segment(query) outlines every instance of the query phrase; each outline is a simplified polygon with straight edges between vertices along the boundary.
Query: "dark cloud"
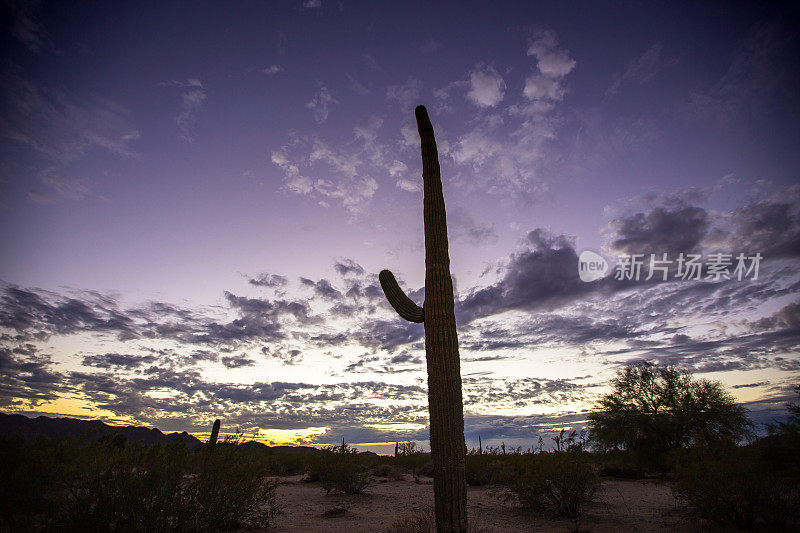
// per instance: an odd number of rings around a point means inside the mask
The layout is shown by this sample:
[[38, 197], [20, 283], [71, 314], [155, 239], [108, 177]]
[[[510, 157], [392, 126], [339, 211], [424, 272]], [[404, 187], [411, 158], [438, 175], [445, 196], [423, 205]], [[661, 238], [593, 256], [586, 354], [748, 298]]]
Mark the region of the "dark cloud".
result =
[[342, 293], [333, 287], [328, 279], [322, 279], [316, 282], [308, 278], [300, 277], [301, 284], [313, 288], [314, 294], [324, 299], [331, 301], [337, 301], [342, 299]]
[[236, 356], [223, 356], [221, 359], [222, 364], [227, 368], [236, 368], [253, 366], [256, 362], [244, 354]]
[[291, 349], [287, 350], [280, 348], [272, 349], [269, 347], [265, 346], [261, 348], [261, 352], [264, 356], [277, 359], [286, 365], [296, 365], [302, 361], [302, 351], [298, 349]]
[[751, 255], [759, 252], [764, 258], [793, 258], [800, 257], [800, 215], [798, 215], [798, 205], [783, 202], [762, 201], [746, 205], [735, 212], [733, 216], [734, 229], [729, 238], [732, 251], [741, 252]]
[[689, 205], [679, 205], [672, 208], [661, 206], [656, 207], [647, 213], [640, 213], [616, 219], [610, 224], [616, 233], [616, 237], [612, 242], [612, 247], [615, 251], [625, 254], [649, 254], [654, 253], [658, 256], [667, 252], [670, 258], [680, 253], [697, 253], [711, 223], [708, 214], [703, 208]]
[[456, 313], [460, 323], [465, 324], [477, 318], [498, 314], [510, 310], [530, 310], [559, 304], [596, 289], [597, 283], [585, 283], [580, 280], [577, 269], [578, 258], [570, 239], [565, 236], [552, 236], [542, 229], [537, 229], [528, 233], [528, 241], [530, 248], [512, 255], [508, 263], [502, 271], [502, 278], [496, 283], [485, 288], [470, 292], [456, 304]]
[[268, 287], [272, 288], [277, 287], [282, 287], [286, 285], [288, 281], [286, 277], [281, 275], [265, 273], [263, 273], [258, 276], [250, 279], [248, 281], [251, 285], [258, 286]]
[[354, 261], [350, 259], [344, 259], [340, 261], [337, 261], [334, 265], [334, 269], [342, 276], [355, 275], [360, 276], [365, 273], [363, 267]]
[[391, 352], [402, 346], [418, 343], [424, 337], [424, 328], [422, 324], [413, 323], [398, 319], [389, 321], [376, 319], [371, 319], [364, 324], [364, 329], [351, 331], [351, 338], [363, 346], [375, 350], [379, 349]]
[[114, 367], [128, 369], [128, 370], [138, 368], [148, 364], [154, 363], [157, 359], [154, 355], [139, 355], [112, 353], [98, 354], [84, 356], [82, 362], [83, 366], [88, 366], [106, 369]]
[[27, 347], [16, 353], [8, 348], [0, 347], [0, 407], [6, 409], [20, 406], [25, 402], [29, 402], [34, 405], [44, 401], [51, 401], [57, 399], [59, 395], [68, 391], [69, 387], [65, 384], [63, 375], [51, 369], [52, 361], [48, 355], [41, 355], [34, 353]]
[[454, 241], [466, 242], [475, 245], [491, 244], [496, 242], [498, 238], [494, 225], [487, 224], [477, 221], [469, 211], [459, 206], [454, 206], [448, 210], [448, 227]]
[[0, 312], [0, 327], [11, 329], [26, 337], [42, 339], [54, 334], [61, 335], [76, 333], [81, 331], [117, 333], [120, 338], [125, 340], [136, 336], [132, 319], [116, 309], [116, 304], [108, 299], [102, 302], [59, 297], [47, 299], [40, 294], [29, 290], [20, 289], [14, 286], [6, 286], [3, 290]]

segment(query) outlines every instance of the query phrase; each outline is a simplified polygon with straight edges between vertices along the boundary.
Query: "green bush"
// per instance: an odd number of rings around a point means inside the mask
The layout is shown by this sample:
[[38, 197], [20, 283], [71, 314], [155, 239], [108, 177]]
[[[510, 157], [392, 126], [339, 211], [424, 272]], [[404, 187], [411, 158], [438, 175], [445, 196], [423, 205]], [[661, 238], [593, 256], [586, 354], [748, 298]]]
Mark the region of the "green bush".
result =
[[746, 527], [795, 527], [800, 525], [800, 491], [797, 478], [771, 467], [758, 447], [741, 448], [730, 444], [711, 447], [699, 447], [676, 455], [674, 471], [675, 483], [673, 491], [688, 502], [699, 516], [715, 522]]
[[575, 517], [581, 514], [583, 505], [594, 501], [600, 482], [594, 469], [583, 452], [556, 452], [548, 453], [511, 455], [504, 458], [505, 468], [494, 478], [507, 489], [503, 497], [508, 500], [512, 499], [527, 507], [543, 514], [548, 517]]

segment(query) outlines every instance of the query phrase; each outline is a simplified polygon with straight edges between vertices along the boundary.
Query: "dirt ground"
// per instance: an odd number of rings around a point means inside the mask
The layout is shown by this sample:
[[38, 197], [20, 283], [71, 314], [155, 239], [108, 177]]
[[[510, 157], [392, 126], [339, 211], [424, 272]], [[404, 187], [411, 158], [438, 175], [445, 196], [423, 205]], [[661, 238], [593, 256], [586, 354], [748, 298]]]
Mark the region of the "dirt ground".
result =
[[[494, 495], [490, 487], [468, 487], [468, 502], [470, 532], [509, 532], [524, 531], [563, 532], [580, 530], [596, 532], [709, 531], [709, 527], [693, 521], [685, 506], [675, 499], [667, 486], [660, 482], [642, 481], [605, 480], [598, 494], [598, 501], [587, 508], [585, 515], [578, 520], [547, 520], [510, 502], [505, 502]], [[276, 530], [280, 532], [381, 532], [397, 521], [430, 513], [433, 505], [433, 488], [431, 478], [421, 478], [421, 483], [414, 483], [412, 475], [403, 481], [394, 481], [377, 478], [363, 495], [353, 495], [337, 493], [326, 494], [319, 483], [304, 483], [301, 476], [279, 478], [281, 483], [277, 490], [278, 500], [284, 511], [276, 519]]]

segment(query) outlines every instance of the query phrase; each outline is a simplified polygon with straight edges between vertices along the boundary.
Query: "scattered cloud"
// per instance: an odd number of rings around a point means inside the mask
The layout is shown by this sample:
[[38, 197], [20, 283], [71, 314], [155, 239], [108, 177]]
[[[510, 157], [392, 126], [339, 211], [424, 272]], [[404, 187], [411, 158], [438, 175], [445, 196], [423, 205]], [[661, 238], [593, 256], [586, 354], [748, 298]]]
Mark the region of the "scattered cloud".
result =
[[470, 89], [467, 94], [467, 97], [471, 102], [480, 107], [494, 107], [502, 101], [506, 87], [506, 83], [493, 67], [479, 64], [474, 68], [469, 77]]
[[630, 62], [623, 73], [615, 76], [613, 82], [606, 91], [606, 97], [611, 97], [617, 94], [623, 86], [635, 84], [639, 85], [643, 85], [647, 83], [657, 76], [663, 66], [661, 54], [664, 46], [660, 43], [655, 43], [638, 58]]
[[120, 156], [129, 157], [134, 156], [133, 143], [140, 138], [140, 133], [132, 124], [127, 109], [103, 97], [78, 98], [62, 91], [34, 84], [11, 72], [5, 71], [0, 82], [0, 91], [6, 103], [0, 123], [0, 134], [11, 142], [29, 149], [45, 158], [49, 166], [55, 165], [60, 166], [82, 158], [91, 148], [99, 148]]
[[173, 80], [169, 82], [164, 82], [159, 85], [169, 87], [176, 87], [181, 89], [181, 104], [179, 113], [174, 119], [179, 131], [179, 138], [186, 143], [190, 143], [194, 141], [195, 129], [198, 123], [197, 114], [204, 104], [206, 97], [205, 90], [201, 80], [196, 78], [188, 78], [185, 80]]
[[329, 113], [329, 107], [334, 104], [338, 104], [338, 100], [333, 97], [328, 89], [324, 84], [320, 83], [317, 91], [309, 102], [306, 103], [306, 107], [312, 111], [314, 118], [317, 123], [323, 123], [327, 120]]
[[412, 111], [419, 103], [422, 82], [414, 77], [409, 77], [405, 83], [398, 85], [394, 85], [387, 87], [386, 96], [388, 100], [397, 102], [403, 110]]
[[262, 273], [256, 277], [248, 279], [248, 283], [255, 286], [268, 287], [272, 288], [277, 287], [282, 287], [286, 285], [288, 280], [285, 276], [276, 274]]
[[534, 31], [528, 45], [527, 55], [535, 57], [537, 61], [537, 72], [526, 78], [523, 94], [530, 100], [561, 100], [565, 94], [566, 90], [562, 83], [563, 78], [573, 70], [576, 65], [576, 61], [570, 57], [569, 52], [565, 49], [560, 48], [555, 31], [551, 30]]
[[261, 70], [266, 75], [271, 76], [275, 75], [283, 71], [285, 69], [279, 65], [275, 64], [274, 64]]
[[709, 120], [741, 128], [743, 121], [760, 120], [769, 115], [781, 112], [780, 103], [798, 92], [800, 83], [795, 66], [798, 49], [798, 30], [791, 17], [775, 19], [757, 24], [745, 34], [740, 44], [733, 54], [725, 74], [712, 85], [694, 90], [690, 93], [689, 100], [679, 111], [686, 121]]

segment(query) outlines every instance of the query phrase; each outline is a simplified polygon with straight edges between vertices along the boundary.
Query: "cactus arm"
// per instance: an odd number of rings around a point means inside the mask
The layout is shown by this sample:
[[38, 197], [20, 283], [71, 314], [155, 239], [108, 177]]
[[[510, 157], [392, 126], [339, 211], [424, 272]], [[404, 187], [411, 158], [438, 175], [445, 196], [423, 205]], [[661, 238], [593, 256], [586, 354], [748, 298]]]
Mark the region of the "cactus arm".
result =
[[379, 275], [380, 284], [387, 299], [396, 312], [405, 320], [416, 323], [424, 323], [424, 314], [423, 309], [414, 303], [403, 291], [399, 286], [392, 272], [388, 270], [382, 270]]

